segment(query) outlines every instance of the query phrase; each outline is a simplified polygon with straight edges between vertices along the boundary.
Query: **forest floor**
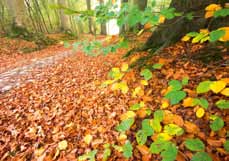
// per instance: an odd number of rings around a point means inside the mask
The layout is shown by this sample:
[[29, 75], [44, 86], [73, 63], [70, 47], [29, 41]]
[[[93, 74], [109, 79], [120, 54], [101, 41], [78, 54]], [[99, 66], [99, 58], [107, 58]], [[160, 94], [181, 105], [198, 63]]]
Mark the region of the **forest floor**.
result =
[[[179, 43], [166, 49], [159, 55], [153, 57], [149, 62], [150, 64], [163, 63], [163, 69], [152, 71], [153, 79], [149, 80], [148, 85], [144, 87], [144, 91], [141, 97], [133, 98], [131, 92], [124, 94], [118, 91], [114, 91], [107, 87], [102, 87], [101, 84], [108, 79], [107, 74], [114, 67], [119, 67], [124, 63], [128, 63], [140, 55], [146, 53], [140, 53], [126, 60], [120, 59], [127, 50], [119, 49], [116, 54], [111, 54], [104, 56], [93, 57], [87, 56], [81, 51], [77, 51], [72, 53], [59, 44], [40, 51], [24, 54], [18, 52], [18, 46], [33, 45], [26, 42], [17, 42], [17, 40], [9, 40], [3, 37], [4, 41], [0, 41], [1, 45], [0, 54], [0, 79], [4, 77], [4, 74], [15, 69], [25, 69], [22, 67], [27, 67], [25, 71], [17, 78], [21, 83], [7, 91], [0, 92], [0, 160], [57, 160], [70, 161], [75, 160], [81, 155], [94, 149], [98, 150], [95, 160], [102, 160], [103, 154], [103, 145], [107, 143], [112, 144], [120, 145], [124, 142], [120, 138], [120, 133], [114, 129], [120, 123], [120, 118], [127, 112], [130, 106], [140, 101], [144, 101], [147, 106], [153, 111], [158, 110], [161, 106], [163, 95], [163, 91], [167, 89], [168, 83], [171, 79], [182, 80], [185, 76], [189, 77], [189, 83], [184, 89], [190, 98], [198, 96], [193, 89], [197, 86], [199, 82], [206, 80], [219, 80], [225, 78], [229, 78], [229, 66], [223, 63], [229, 60], [228, 54], [223, 56], [223, 60], [217, 63], [210, 63], [207, 65], [195, 60], [191, 61], [185, 55], [188, 47], [192, 54], [202, 47], [194, 44], [189, 46], [183, 43]], [[186, 130], [185, 136], [172, 138], [180, 149], [176, 160], [181, 161], [190, 160], [192, 153], [185, 148], [183, 142], [185, 138], [197, 137], [204, 141], [206, 146], [206, 150], [215, 161], [225, 161], [229, 160], [228, 153], [223, 149], [223, 145], [229, 134], [229, 110], [221, 111], [214, 107], [214, 102], [222, 98], [227, 100], [226, 96], [209, 93], [202, 95], [209, 100], [209, 108], [203, 118], [196, 118], [193, 108], [184, 108], [182, 104], [168, 107], [166, 110], [172, 112], [174, 117], [167, 121], [178, 124]], [[149, 148], [138, 146], [135, 140], [135, 133], [139, 123], [144, 118], [150, 117], [137, 112], [138, 117], [136, 124], [128, 133], [128, 138], [134, 147], [133, 156], [130, 160], [161, 160], [161, 157], [157, 155], [148, 154]], [[138, 68], [130, 71], [124, 76], [124, 80], [128, 83], [129, 91], [137, 87], [141, 78]], [[226, 125], [218, 132], [212, 132], [209, 127], [209, 114], [216, 114], [221, 116]], [[124, 158], [120, 152], [113, 150], [110, 160], [129, 160]], [[8, 81], [17, 75], [13, 74], [4, 82], [10, 82]], [[148, 141], [146, 145], [150, 145], [151, 141]], [[51, 62], [48, 58], [54, 58]], [[67, 143], [67, 147], [63, 144]]]

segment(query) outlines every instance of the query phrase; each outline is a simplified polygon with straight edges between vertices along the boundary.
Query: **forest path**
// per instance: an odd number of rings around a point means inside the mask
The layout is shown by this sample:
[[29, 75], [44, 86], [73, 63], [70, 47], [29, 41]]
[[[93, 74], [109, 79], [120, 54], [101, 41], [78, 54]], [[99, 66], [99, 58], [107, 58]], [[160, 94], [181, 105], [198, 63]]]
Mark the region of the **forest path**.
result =
[[[61, 53], [35, 62], [29, 65], [11, 70], [5, 73], [1, 74], [1, 83], [11, 81], [1, 89], [9, 91], [0, 93], [0, 136], [1, 143], [0, 150], [0, 160], [19, 160], [23, 158], [31, 157], [35, 160], [50, 160], [47, 158], [54, 158], [58, 144], [61, 140], [67, 140], [69, 147], [57, 158], [60, 160], [75, 160], [78, 156], [83, 154], [88, 146], [83, 139], [89, 133], [93, 138], [91, 145], [93, 148], [102, 148], [104, 143], [114, 143], [119, 134], [113, 129], [119, 122], [119, 117], [128, 107], [129, 97], [114, 93], [106, 88], [102, 88], [101, 85], [107, 78], [108, 71], [119, 63], [126, 50], [121, 49], [115, 54], [110, 54], [106, 56], [102, 56], [94, 57], [85, 55], [82, 51]], [[39, 148], [45, 149], [42, 154], [36, 155]], [[19, 82], [18, 86], [13, 89], [13, 85]], [[14, 156], [10, 155], [12, 151], [16, 154]], [[14, 81], [13, 77], [19, 79]]]
[[[69, 50], [70, 51], [63, 51], [53, 56], [51, 56], [37, 60], [33, 61], [31, 64], [20, 67], [7, 71], [3, 73], [0, 73], [0, 93], [3, 92], [7, 91], [13, 88], [13, 87], [17, 87], [24, 83], [31, 81], [33, 81], [34, 77], [33, 79], [29, 76], [31, 73], [31, 71], [35, 71], [38, 69], [44, 68], [54, 64], [57, 63], [58, 63], [58, 61], [67, 57], [68, 57], [73, 54], [73, 52]], [[39, 72], [34, 72], [36, 73], [35, 78], [37, 77], [38, 78], [40, 74]], [[26, 78], [25, 80], [25, 76], [27, 76]]]

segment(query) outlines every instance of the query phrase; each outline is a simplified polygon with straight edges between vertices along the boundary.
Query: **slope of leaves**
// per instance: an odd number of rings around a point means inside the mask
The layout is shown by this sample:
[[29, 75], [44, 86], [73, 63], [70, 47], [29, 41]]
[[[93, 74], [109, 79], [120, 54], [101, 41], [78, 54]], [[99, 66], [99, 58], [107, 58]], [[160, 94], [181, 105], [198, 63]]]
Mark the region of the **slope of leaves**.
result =
[[[212, 91], [219, 91], [212, 85], [208, 92], [198, 94], [196, 88], [200, 82], [208, 80], [213, 82], [228, 77], [228, 68], [219, 64], [211, 64], [207, 66], [197, 61], [187, 61], [184, 57], [188, 44], [179, 43], [164, 50], [160, 56], [154, 56], [148, 65], [162, 64], [160, 68], [151, 69], [152, 78], [141, 76], [141, 69], [126, 70], [126, 64], [137, 59], [142, 52], [126, 60], [125, 65], [121, 68], [123, 63], [119, 59], [126, 51], [120, 50], [114, 55], [94, 57], [89, 57], [80, 52], [73, 56], [64, 60], [60, 60], [58, 64], [46, 69], [39, 69], [40, 78], [0, 95], [0, 130], [0, 160], [39, 160], [74, 160], [78, 159], [101, 160], [125, 160], [142, 160], [146, 161], [155, 160], [174, 160], [176, 155], [177, 161], [196, 160], [201, 157], [210, 160], [228, 160], [228, 148], [226, 140], [228, 136], [228, 112], [225, 108], [226, 101], [216, 102], [220, 100], [228, 100], [228, 96]], [[121, 89], [125, 86], [118, 86], [117, 90], [112, 91], [110, 87], [101, 86], [107, 79], [107, 73], [114, 67], [122, 69], [118, 72], [116, 83], [125, 83], [129, 90], [123, 94]], [[176, 92], [184, 91], [189, 99], [184, 102], [184, 99], [173, 105], [164, 97], [171, 90]], [[223, 121], [224, 125], [219, 129], [209, 128]], [[200, 108], [204, 109], [205, 113], [200, 115], [196, 116], [196, 111]], [[189, 48], [193, 53], [201, 47], [195, 45]], [[127, 119], [132, 120], [129, 125], [121, 123]], [[123, 125], [120, 130], [116, 130], [119, 124]], [[188, 147], [184, 142], [189, 139]], [[228, 56], [224, 56], [224, 61], [228, 60]], [[192, 140], [201, 140], [197, 144]], [[119, 78], [121, 73], [125, 74]]]

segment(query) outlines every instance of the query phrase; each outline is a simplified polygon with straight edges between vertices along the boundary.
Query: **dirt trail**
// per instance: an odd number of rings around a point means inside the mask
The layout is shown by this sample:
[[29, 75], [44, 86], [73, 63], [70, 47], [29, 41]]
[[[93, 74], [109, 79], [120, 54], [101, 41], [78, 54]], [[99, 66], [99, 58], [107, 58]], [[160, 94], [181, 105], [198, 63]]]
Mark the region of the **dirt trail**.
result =
[[[0, 92], [4, 92], [9, 90], [13, 88], [14, 87], [20, 86], [23, 83], [25, 83], [33, 80], [29, 77], [27, 77], [27, 80], [21, 78], [23, 78], [31, 73], [31, 71], [35, 71], [38, 68], [44, 68], [48, 66], [50, 66], [56, 63], [60, 60], [69, 56], [73, 54], [73, 52], [71, 51], [63, 51], [56, 55], [37, 60], [28, 65], [27, 65], [13, 69], [3, 73], [0, 73]], [[38, 72], [36, 76], [39, 77], [39, 73]]]

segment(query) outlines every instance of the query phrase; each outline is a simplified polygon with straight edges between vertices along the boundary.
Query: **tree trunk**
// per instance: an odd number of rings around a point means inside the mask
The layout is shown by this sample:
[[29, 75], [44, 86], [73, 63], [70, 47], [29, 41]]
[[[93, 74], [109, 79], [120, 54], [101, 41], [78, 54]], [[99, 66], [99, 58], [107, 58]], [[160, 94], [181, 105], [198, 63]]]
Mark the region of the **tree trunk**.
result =
[[177, 8], [175, 9], [179, 12], [186, 13], [194, 12], [194, 16], [193, 20], [187, 20], [186, 18], [182, 17], [178, 17], [174, 19], [170, 20], [168, 20], [163, 24], [159, 25], [159, 26], [152, 34], [145, 44], [141, 49], [142, 50], [154, 49], [151, 51], [155, 51], [155, 49], [166, 47], [172, 43], [179, 41], [183, 35], [184, 36], [187, 33], [193, 31], [198, 31], [201, 29], [205, 28], [210, 27], [210, 29], [214, 29], [217, 27], [224, 25], [229, 25], [229, 23], [228, 16], [226, 19], [224, 18], [220, 20], [213, 20], [215, 21], [210, 23], [213, 24], [209, 26], [209, 20], [205, 19], [204, 17], [205, 13], [205, 9], [209, 4], [216, 3], [216, 4], [222, 2], [222, 0], [198, 0], [200, 1], [192, 0], [183, 1], [179, 0], [172, 0], [170, 7]]
[[[106, 27], [106, 23], [101, 23], [101, 35], [106, 35], [107, 33], [107, 32], [106, 29], [107, 31]], [[103, 5], [104, 4], [104, 0], [100, 0], [100, 5]]]
[[28, 22], [26, 18], [26, 10], [24, 2], [24, 0], [7, 0], [7, 3], [8, 9], [13, 18], [13, 24], [16, 26], [25, 27]]
[[[67, 15], [65, 15], [63, 10], [60, 10], [60, 14], [59, 12], [60, 16], [60, 25], [61, 31], [65, 31], [69, 30], [69, 19]], [[65, 1], [67, 0], [58, 0], [58, 4], [62, 6], [65, 6], [66, 8], [66, 4]]]
[[[88, 19], [88, 23], [89, 33], [92, 34], [94, 33], [92, 27], [93, 21], [92, 23], [92, 19], [90, 16]], [[89, 10], [91, 10], [91, 0], [86, 0], [87, 8]]]
[[134, 0], [134, 4], [136, 4], [141, 11], [144, 11], [147, 6], [147, 0]]

